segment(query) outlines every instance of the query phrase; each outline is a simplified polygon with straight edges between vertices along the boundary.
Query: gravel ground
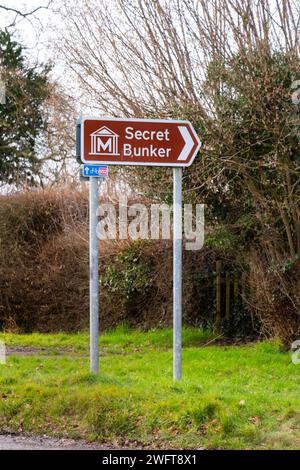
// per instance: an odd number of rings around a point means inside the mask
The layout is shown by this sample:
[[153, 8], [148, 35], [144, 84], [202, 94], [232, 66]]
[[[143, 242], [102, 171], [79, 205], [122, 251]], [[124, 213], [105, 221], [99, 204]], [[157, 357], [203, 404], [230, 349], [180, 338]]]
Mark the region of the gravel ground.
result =
[[87, 444], [86, 442], [69, 439], [58, 439], [46, 437], [34, 437], [14, 435], [7, 434], [5, 435], [0, 435], [0, 450], [106, 450], [110, 448], [102, 446], [98, 446], [91, 444]]

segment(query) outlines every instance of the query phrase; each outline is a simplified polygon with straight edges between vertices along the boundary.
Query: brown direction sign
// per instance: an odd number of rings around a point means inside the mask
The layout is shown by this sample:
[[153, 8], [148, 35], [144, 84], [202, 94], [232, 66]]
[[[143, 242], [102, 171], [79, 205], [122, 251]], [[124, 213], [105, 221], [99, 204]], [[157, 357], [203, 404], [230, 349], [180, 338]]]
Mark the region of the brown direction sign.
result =
[[197, 135], [190, 122], [186, 121], [141, 119], [118, 119], [106, 118], [81, 118], [81, 160], [87, 164], [104, 164], [127, 165], [158, 166], [185, 167], [191, 165], [201, 145]]

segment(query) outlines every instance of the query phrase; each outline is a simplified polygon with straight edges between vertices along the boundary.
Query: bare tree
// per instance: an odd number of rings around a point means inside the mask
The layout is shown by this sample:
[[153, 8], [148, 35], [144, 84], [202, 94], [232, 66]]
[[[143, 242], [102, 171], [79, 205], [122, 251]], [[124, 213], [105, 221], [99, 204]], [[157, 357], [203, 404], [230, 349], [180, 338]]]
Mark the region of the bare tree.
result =
[[32, 16], [33, 16], [38, 12], [41, 10], [45, 9], [49, 9], [53, 0], [48, 0], [48, 2], [46, 5], [42, 5], [32, 9], [28, 11], [20, 10], [20, 9], [1, 4], [0, 5], [0, 10], [7, 11], [5, 12], [10, 13], [14, 15], [14, 19], [13, 20], [7, 27], [9, 28], [15, 26], [18, 19], [27, 19]]
[[[248, 51], [263, 43], [274, 49], [281, 48], [299, 53], [299, 6], [291, 0], [278, 1], [275, 11], [268, 0], [253, 1], [219, 0], [113, 0], [83, 0], [75, 9], [73, 0], [65, 0], [61, 13], [64, 20], [63, 25], [64, 33], [60, 38], [61, 51], [83, 86], [86, 93], [89, 93], [95, 104], [105, 112], [127, 115], [136, 115], [155, 112], [166, 113], [177, 104], [190, 104], [202, 108], [205, 103], [203, 92], [203, 81], [207, 65], [214, 59], [226, 60], [237, 52], [246, 55]], [[206, 103], [210, 112], [210, 105]]]
[[47, 122], [47, 126], [38, 144], [38, 152], [42, 163], [40, 175], [40, 179], [41, 185], [51, 185], [60, 182], [72, 182], [78, 179], [78, 166], [75, 159], [75, 138], [74, 125], [76, 121], [76, 104], [73, 96], [69, 95], [63, 87], [54, 81], [49, 84], [49, 95], [47, 100], [44, 105], [44, 111]]
[[[201, 157], [186, 175], [187, 193], [206, 201], [213, 207], [227, 204], [239, 213], [239, 209], [246, 210], [249, 198], [259, 207], [257, 213], [262, 225], [268, 213], [268, 223], [276, 232], [278, 216], [281, 221], [290, 256], [300, 253], [299, 164], [295, 156], [300, 149], [292, 118], [291, 86], [299, 71], [299, 43], [300, 7], [297, 1], [243, 0], [84, 0], [75, 9], [73, 0], [66, 0], [61, 11], [64, 31], [57, 46], [80, 84], [92, 108], [108, 115], [190, 118], [205, 140]], [[165, 175], [159, 188], [155, 178], [156, 192], [165, 191]]]

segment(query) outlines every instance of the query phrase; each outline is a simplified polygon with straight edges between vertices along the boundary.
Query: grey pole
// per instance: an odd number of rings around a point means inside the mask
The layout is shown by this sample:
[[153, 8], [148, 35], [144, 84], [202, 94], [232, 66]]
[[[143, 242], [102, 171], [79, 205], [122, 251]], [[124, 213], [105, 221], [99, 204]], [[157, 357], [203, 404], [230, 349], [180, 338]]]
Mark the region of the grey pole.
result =
[[90, 371], [97, 374], [99, 370], [99, 348], [98, 344], [99, 332], [99, 291], [98, 268], [98, 241], [96, 232], [97, 222], [98, 191], [98, 182], [96, 177], [89, 177], [89, 234], [90, 256]]
[[173, 168], [173, 378], [175, 382], [181, 380], [182, 374], [182, 291], [182, 167]]

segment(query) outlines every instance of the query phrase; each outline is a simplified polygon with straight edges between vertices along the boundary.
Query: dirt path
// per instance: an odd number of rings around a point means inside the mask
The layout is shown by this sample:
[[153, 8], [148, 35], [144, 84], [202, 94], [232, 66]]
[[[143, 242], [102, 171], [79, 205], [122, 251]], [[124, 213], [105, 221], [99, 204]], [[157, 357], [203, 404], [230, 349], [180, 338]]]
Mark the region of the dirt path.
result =
[[[20, 356], [26, 356], [39, 355], [42, 357], [68, 356], [79, 357], [89, 357], [89, 350], [83, 351], [75, 351], [70, 347], [53, 348], [26, 346], [11, 346], [7, 345], [6, 350], [7, 357], [13, 355]], [[211, 340], [203, 340], [198, 344], [194, 344], [193, 346], [203, 347], [212, 346], [243, 346], [246, 344], [258, 341], [259, 338], [254, 335], [239, 339], [227, 338], [221, 335]], [[101, 347], [101, 355], [124, 355], [131, 354], [133, 351], [121, 351], [112, 350], [109, 348]]]
[[46, 437], [34, 437], [6, 434], [8, 435], [0, 435], [0, 450], [105, 450], [109, 449], [108, 447], [89, 444], [83, 441], [77, 441], [70, 439], [58, 439]]
[[[27, 346], [19, 346], [13, 347], [7, 346], [6, 351], [7, 356], [15, 355], [18, 356], [30, 356], [34, 355], [49, 356], [55, 357], [57, 355], [66, 355], [75, 354], [77, 358], [77, 355], [75, 352], [70, 349], [66, 348], [61, 348], [56, 350], [44, 348], [40, 348]], [[88, 356], [88, 352], [87, 351], [86, 356]], [[80, 355], [84, 356], [84, 354]]]

